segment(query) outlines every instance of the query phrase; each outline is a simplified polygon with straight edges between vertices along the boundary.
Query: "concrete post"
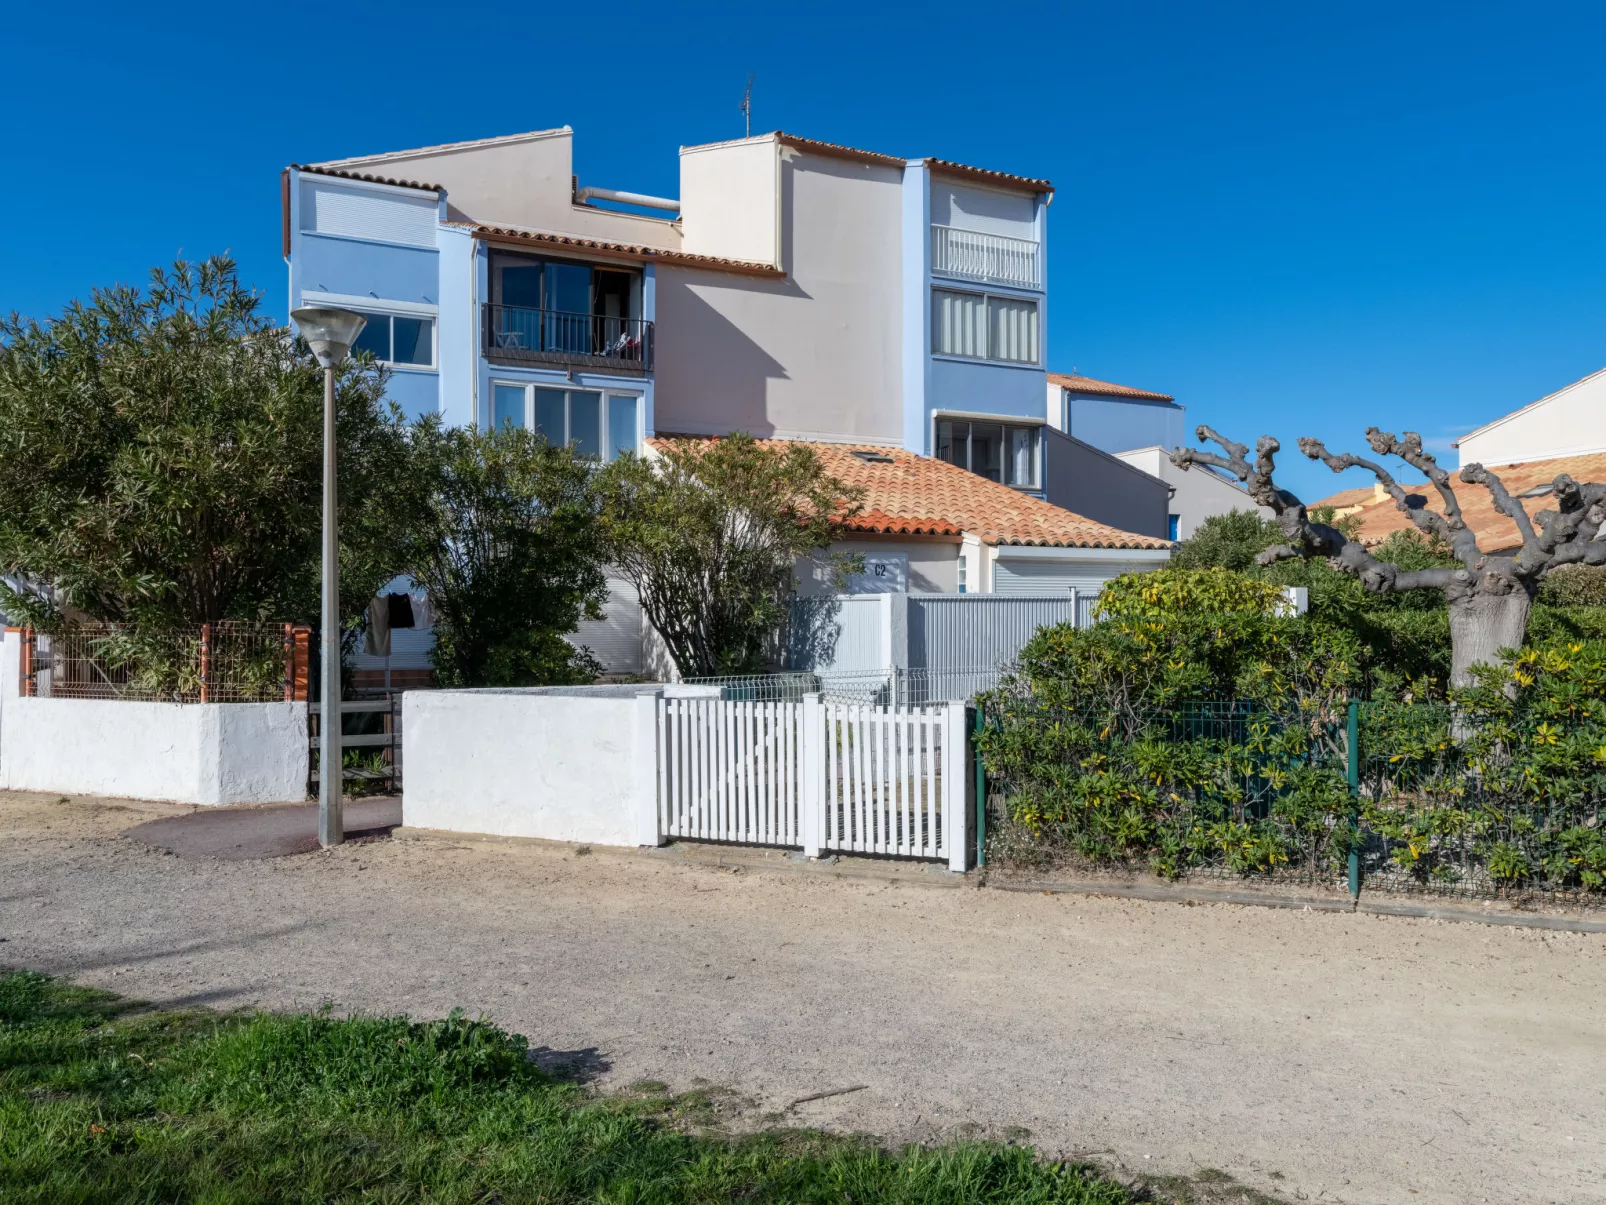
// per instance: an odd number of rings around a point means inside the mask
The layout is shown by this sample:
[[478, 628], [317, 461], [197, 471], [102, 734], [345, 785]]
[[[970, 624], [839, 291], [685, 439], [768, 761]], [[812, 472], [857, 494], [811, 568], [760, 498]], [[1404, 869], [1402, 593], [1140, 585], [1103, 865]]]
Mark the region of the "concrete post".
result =
[[945, 721], [943, 733], [943, 840], [948, 852], [950, 871], [963, 874], [969, 867], [971, 835], [973, 775], [969, 774], [966, 705], [963, 701], [950, 701], [945, 706]]
[[824, 772], [826, 731], [822, 695], [817, 692], [803, 694], [801, 713], [798, 816], [800, 843], [807, 858], [820, 857], [824, 830], [825, 789]]
[[667, 752], [660, 716], [662, 691], [653, 690], [639, 693], [635, 698], [634, 737], [635, 780], [633, 810], [636, 843], [640, 846], [660, 846], [663, 840], [660, 824], [660, 793], [664, 780]]

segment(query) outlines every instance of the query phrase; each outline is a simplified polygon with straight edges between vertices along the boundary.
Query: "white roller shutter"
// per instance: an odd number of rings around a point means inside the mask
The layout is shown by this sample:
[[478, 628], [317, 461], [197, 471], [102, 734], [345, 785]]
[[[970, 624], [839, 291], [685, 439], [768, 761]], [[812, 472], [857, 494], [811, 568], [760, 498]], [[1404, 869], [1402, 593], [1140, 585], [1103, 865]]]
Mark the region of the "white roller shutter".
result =
[[437, 221], [437, 201], [431, 197], [416, 197], [335, 185], [305, 178], [302, 182], [301, 227], [304, 232], [423, 247], [434, 247]]
[[1001, 556], [995, 563], [993, 570], [993, 592], [997, 594], [1032, 595], [1067, 593], [1072, 589], [1087, 593], [1096, 593], [1105, 582], [1124, 573], [1149, 571], [1159, 566], [1153, 561], [1080, 561], [1072, 560], [1012, 559]]
[[638, 674], [642, 672], [643, 618], [638, 595], [633, 585], [627, 580], [610, 575], [608, 581], [609, 594], [603, 608], [604, 619], [596, 621], [583, 621], [568, 639], [575, 646], [589, 648], [608, 674]]

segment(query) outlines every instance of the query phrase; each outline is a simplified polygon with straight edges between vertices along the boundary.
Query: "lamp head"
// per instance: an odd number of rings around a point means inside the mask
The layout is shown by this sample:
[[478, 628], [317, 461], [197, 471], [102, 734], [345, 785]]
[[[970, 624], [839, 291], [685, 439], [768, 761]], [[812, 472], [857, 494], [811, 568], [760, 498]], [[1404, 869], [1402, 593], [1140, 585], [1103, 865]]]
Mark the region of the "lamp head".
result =
[[291, 312], [290, 316], [324, 368], [331, 368], [343, 360], [366, 324], [366, 319], [361, 315], [341, 309], [314, 307], [303, 307]]

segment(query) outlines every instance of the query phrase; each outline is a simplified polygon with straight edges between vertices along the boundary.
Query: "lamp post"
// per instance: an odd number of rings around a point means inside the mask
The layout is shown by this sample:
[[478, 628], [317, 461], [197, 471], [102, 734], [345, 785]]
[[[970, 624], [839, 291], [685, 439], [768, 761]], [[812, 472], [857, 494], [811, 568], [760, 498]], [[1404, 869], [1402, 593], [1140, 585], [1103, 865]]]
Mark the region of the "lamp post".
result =
[[310, 307], [295, 310], [290, 315], [314, 353], [325, 373], [322, 536], [321, 655], [321, 704], [319, 758], [319, 844], [325, 848], [343, 843], [343, 763], [341, 733], [341, 647], [337, 518], [338, 496], [336, 473], [335, 367], [344, 359], [367, 321], [361, 315], [338, 309]]

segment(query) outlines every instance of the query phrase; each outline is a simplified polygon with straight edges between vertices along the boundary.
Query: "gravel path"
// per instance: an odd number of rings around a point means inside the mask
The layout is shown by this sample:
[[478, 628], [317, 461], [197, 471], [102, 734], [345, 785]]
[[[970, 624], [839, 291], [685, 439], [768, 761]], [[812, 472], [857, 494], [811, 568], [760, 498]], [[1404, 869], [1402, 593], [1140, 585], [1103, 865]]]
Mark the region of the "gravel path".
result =
[[701, 1080], [728, 1086], [774, 1112], [803, 1095], [864, 1083], [868, 1089], [797, 1106], [797, 1122], [923, 1141], [968, 1132], [1029, 1138], [1045, 1152], [1086, 1155], [1132, 1171], [1186, 1174], [1211, 1166], [1284, 1198], [1348, 1202], [1606, 1202], [1606, 937], [1420, 920], [945, 888], [915, 871], [865, 881], [802, 873], [731, 872], [667, 857], [509, 843], [397, 840], [257, 863], [178, 858], [118, 835], [165, 807], [0, 793], [0, 964], [46, 970], [157, 1002], [280, 1008], [315, 1006], [438, 1015], [454, 1007], [486, 1013], [561, 1059], [595, 1067], [604, 1088], [650, 1077], [684, 1090]]

